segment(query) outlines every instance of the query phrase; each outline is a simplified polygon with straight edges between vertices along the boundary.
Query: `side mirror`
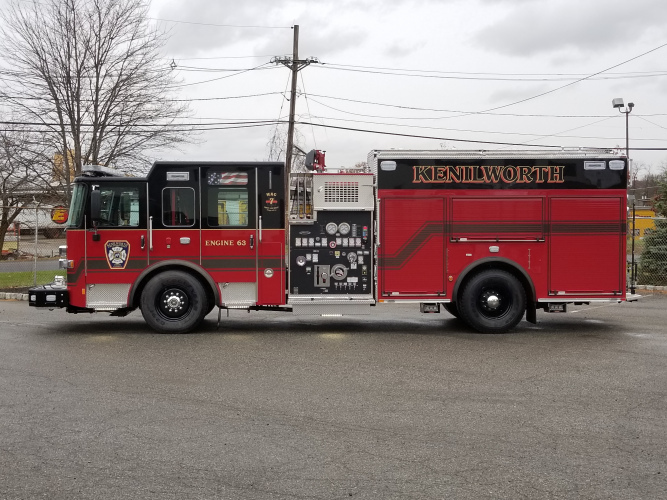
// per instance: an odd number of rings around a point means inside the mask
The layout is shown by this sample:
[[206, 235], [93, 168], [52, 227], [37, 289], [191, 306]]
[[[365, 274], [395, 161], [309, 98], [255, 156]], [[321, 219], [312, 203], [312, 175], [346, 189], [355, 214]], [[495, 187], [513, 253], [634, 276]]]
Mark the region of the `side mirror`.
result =
[[92, 190], [91, 193], [90, 205], [91, 213], [91, 221], [95, 227], [99, 222], [101, 217], [101, 194], [99, 190]]
[[98, 228], [101, 216], [101, 195], [100, 191], [95, 189], [91, 191], [90, 207], [91, 209], [91, 220], [94, 232], [92, 237], [92, 241], [100, 241], [100, 236], [98, 232]]

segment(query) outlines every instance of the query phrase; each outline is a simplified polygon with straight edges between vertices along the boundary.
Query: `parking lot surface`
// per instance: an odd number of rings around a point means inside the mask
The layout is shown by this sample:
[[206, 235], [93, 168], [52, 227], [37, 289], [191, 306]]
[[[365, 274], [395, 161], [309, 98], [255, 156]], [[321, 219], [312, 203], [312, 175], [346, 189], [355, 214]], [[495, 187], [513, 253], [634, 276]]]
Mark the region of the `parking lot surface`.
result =
[[149, 330], [137, 311], [124, 319], [99, 315], [68, 315], [62, 311], [35, 310], [24, 302], [0, 301], [0, 498], [191, 499], [337, 499], [523, 498], [664, 499], [667, 481], [667, 298], [656, 294], [632, 304], [576, 306], [566, 314], [538, 314], [538, 326], [522, 322], [513, 334], [481, 336], [447, 314], [420, 315], [418, 305], [380, 306], [371, 317], [324, 318], [234, 311], [216, 330], [217, 311], [210, 314], [200, 334], [160, 335]]

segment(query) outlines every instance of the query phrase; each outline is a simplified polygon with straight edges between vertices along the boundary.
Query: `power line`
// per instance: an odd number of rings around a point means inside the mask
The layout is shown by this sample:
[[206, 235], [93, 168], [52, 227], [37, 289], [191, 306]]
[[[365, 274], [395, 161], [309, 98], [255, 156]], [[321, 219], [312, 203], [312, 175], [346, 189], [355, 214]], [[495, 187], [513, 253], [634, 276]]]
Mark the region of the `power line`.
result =
[[[550, 148], [563, 148], [563, 146], [551, 145], [530, 144], [490, 141], [449, 138], [398, 133], [364, 129], [320, 124], [309, 122], [304, 122], [300, 121], [296, 123], [303, 125], [308, 125], [327, 128], [349, 131], [401, 137], [425, 139], [444, 141], [481, 144], [513, 146], [524, 146]], [[631, 147], [630, 150], [639, 151], [667, 151], [667, 148], [641, 148]], [[580, 149], [610, 149], [608, 150], [618, 149], [616, 146], [612, 147], [600, 147], [588, 146]]]
[[656, 51], [665, 47], [667, 43], [665, 43], [648, 51], [605, 69], [592, 74], [556, 88], [524, 99], [503, 105], [483, 110], [484, 113], [512, 106], [542, 97], [549, 94], [553, 93], [581, 82], [621, 66]]
[[[633, 115], [638, 118], [639, 118], [648, 123], [657, 127], [667, 130], [667, 127], [665, 127], [656, 123], [653, 122], [645, 118], [641, 115]], [[633, 140], [635, 140], [634, 137]]]
[[[453, 113], [466, 113], [475, 114], [475, 112], [471, 111], [437, 108], [430, 108], [382, 103], [339, 97], [318, 94], [308, 93], [307, 96], [344, 101], [353, 103], [373, 105], [392, 108], [416, 111], [444, 112]], [[551, 118], [602, 118], [609, 117], [609, 115], [564, 115], [542, 114], [497, 113], [487, 112], [489, 113], [477, 112], [476, 114], [483, 114], [495, 116], [528, 117]], [[667, 116], [667, 113], [659, 113], [658, 114], [632, 115], [634, 116]]]
[[261, 70], [271, 70], [276, 68], [272, 67], [268, 67], [264, 68], [260, 67], [250, 68], [204, 68], [200, 67], [188, 66], [176, 65], [175, 68], [180, 71], [193, 72], [234, 72], [238, 71]]
[[180, 58], [178, 57], [172, 58], [170, 59], [178, 61], [201, 60], [205, 60], [228, 59], [238, 59], [261, 58], [268, 58], [273, 57], [273, 53], [269, 55], [260, 55], [238, 56], [219, 56], [205, 57]]
[[[308, 115], [311, 119], [329, 120], [352, 123], [359, 123], [417, 129], [449, 131], [480, 134], [491, 134], [515, 136], [545, 137], [551, 137], [556, 136], [564, 138], [607, 140], [621, 140], [621, 138], [589, 136], [569, 136], [561, 135], [567, 132], [591, 126], [615, 118], [615, 116], [609, 117], [590, 123], [556, 133], [542, 135], [533, 133], [517, 132], [495, 131], [468, 129], [437, 127], [414, 125], [396, 124], [363, 120], [357, 120], [328, 117], [316, 115]], [[662, 141], [665, 139], [657, 138], [659, 139], [642, 138], [644, 139], [633, 139], [639, 141]]]
[[[317, 148], [317, 142], [315, 136], [315, 131], [313, 127], [311, 127], [311, 131], [313, 139], [314, 147], [316, 150]], [[308, 114], [310, 115], [311, 113], [308, 99], [305, 97]], [[303, 77], [303, 73], [300, 73], [300, 75], [304, 92], [305, 92], [305, 83]]]
[[667, 76], [667, 72], [661, 71], [648, 74], [619, 75], [599, 76], [583, 78], [559, 76], [557, 77], [536, 77], [514, 76], [510, 75], [504, 76], [475, 76], [478, 74], [436, 74], [440, 72], [434, 72], [426, 70], [400, 70], [398, 71], [423, 72], [423, 74], [416, 74], [404, 73], [393, 71], [384, 71], [368, 69], [361, 69], [336, 65], [325, 64], [320, 69], [394, 76], [399, 76], [435, 79], [458, 80], [493, 81], [532, 82], [566, 81], [601, 80], [614, 80], [636, 78], [662, 77]]
[[[399, 137], [479, 144], [510, 146], [522, 146], [552, 148], [563, 148], [563, 146], [557, 145], [532, 144], [492, 141], [484, 141], [480, 140], [430, 136], [373, 130], [322, 124], [305, 121], [295, 121], [296, 124], [348, 131]], [[172, 129], [172, 131], [180, 131], [184, 132], [194, 130], [205, 132], [210, 131], [270, 126], [280, 123], [289, 123], [285, 120], [264, 120], [266, 121], [242, 122], [235, 122], [224, 124], [208, 124], [203, 126], [199, 124], [173, 124], [174, 127], [183, 126], [192, 127], [187, 129]], [[23, 122], [12, 122], [0, 121], [0, 124], [30, 126], [47, 126], [50, 124]], [[646, 147], [630, 147], [631, 151], [667, 151], [667, 147], [656, 148]], [[0, 131], [7, 132], [17, 131], [42, 133], [50, 130], [37, 130], [11, 129], [5, 128]], [[617, 149], [617, 146], [610, 147], [588, 146], [580, 149]], [[158, 125], [145, 124], [141, 127], [162, 126], [169, 126], [168, 124]]]
[[[236, 96], [225, 96], [201, 98], [173, 99], [161, 99], [161, 102], [192, 102], [207, 101], [228, 100], [250, 98], [260, 97], [272, 95], [283, 95], [283, 92], [269, 92], [265, 93], [252, 94]], [[7, 99], [18, 100], [37, 101], [52, 102], [53, 100], [48, 98], [17, 96], [3, 96]], [[122, 102], [135, 103], [137, 102], [142, 103], [145, 101], [135, 101], [128, 99]], [[90, 99], [80, 99], [81, 102], [94, 102]]]
[[[279, 116], [275, 126], [272, 138], [269, 144], [270, 144], [269, 158], [266, 159], [271, 160], [270, 155], [272, 154], [273, 146], [275, 143], [281, 121], [282, 113], [285, 101], [287, 100], [285, 95], [289, 86], [290, 82], [291, 75], [288, 75], [284, 92], [280, 107]], [[277, 156], [275, 159], [278, 160]]]
[[[415, 72], [439, 74], [450, 75], [507, 76], [543, 76], [574, 77], [574, 78], [586, 76], [586, 74], [576, 73], [510, 73], [488, 72], [473, 72], [449, 71], [391, 68], [344, 64], [328, 63], [322, 63], [329, 66], [368, 69], [372, 69], [407, 72]], [[612, 73], [607, 73], [610, 75], [643, 75], [659, 73], [667, 73], [667, 70], [655, 70], [648, 72], [634, 72]]]
[[192, 86], [217, 81], [235, 76], [246, 73], [252, 71], [258, 70], [258, 69], [268, 65], [270, 63], [264, 63], [259, 66], [234, 73], [230, 75], [227, 75], [211, 79], [198, 82], [183, 84], [178, 84], [167, 87], [170, 88], [179, 88], [188, 86]]

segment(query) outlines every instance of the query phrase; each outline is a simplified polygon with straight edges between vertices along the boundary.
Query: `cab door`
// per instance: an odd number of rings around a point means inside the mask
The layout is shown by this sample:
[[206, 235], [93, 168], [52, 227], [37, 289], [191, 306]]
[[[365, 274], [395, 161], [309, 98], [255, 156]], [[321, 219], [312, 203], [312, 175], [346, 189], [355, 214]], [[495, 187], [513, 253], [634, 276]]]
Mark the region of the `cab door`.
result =
[[256, 168], [236, 164], [214, 164], [202, 167], [202, 221], [201, 264], [219, 286], [222, 306], [243, 308], [256, 305], [258, 298], [257, 272], [258, 219], [256, 197]]
[[147, 207], [146, 182], [118, 181], [114, 180], [92, 185], [92, 190], [99, 192], [99, 216], [94, 225], [85, 232], [85, 253], [84, 257], [85, 285], [81, 292], [85, 297], [86, 307], [98, 310], [113, 310], [127, 306], [130, 287], [142, 271], [146, 268], [148, 261]]
[[284, 225], [283, 184], [282, 164], [247, 164], [219, 163], [202, 167], [202, 257], [202, 265], [210, 274], [219, 286], [222, 306], [242, 308], [257, 305], [281, 305], [285, 303]]
[[257, 210], [258, 218], [257, 225], [258, 229], [257, 234], [258, 248], [257, 255], [258, 287], [258, 304], [265, 305], [282, 305], [286, 303], [285, 226], [283, 170], [282, 165], [269, 164], [257, 168]]

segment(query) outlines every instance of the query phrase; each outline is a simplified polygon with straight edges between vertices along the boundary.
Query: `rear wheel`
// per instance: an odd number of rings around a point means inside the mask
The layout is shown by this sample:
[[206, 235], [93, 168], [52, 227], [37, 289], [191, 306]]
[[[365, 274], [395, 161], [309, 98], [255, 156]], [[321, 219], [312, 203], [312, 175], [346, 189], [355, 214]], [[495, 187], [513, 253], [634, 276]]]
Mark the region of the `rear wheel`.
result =
[[209, 306], [205, 291], [201, 283], [191, 275], [180, 271], [168, 271], [158, 275], [151, 279], [142, 292], [140, 306], [144, 319], [152, 328], [161, 333], [186, 333], [192, 331], [200, 325], [205, 316]]
[[508, 272], [501, 270], [486, 270], [472, 277], [465, 286], [457, 305], [462, 319], [473, 328], [482, 333], [503, 333], [512, 329], [521, 321], [526, 309], [526, 296], [523, 287], [517, 278]]

